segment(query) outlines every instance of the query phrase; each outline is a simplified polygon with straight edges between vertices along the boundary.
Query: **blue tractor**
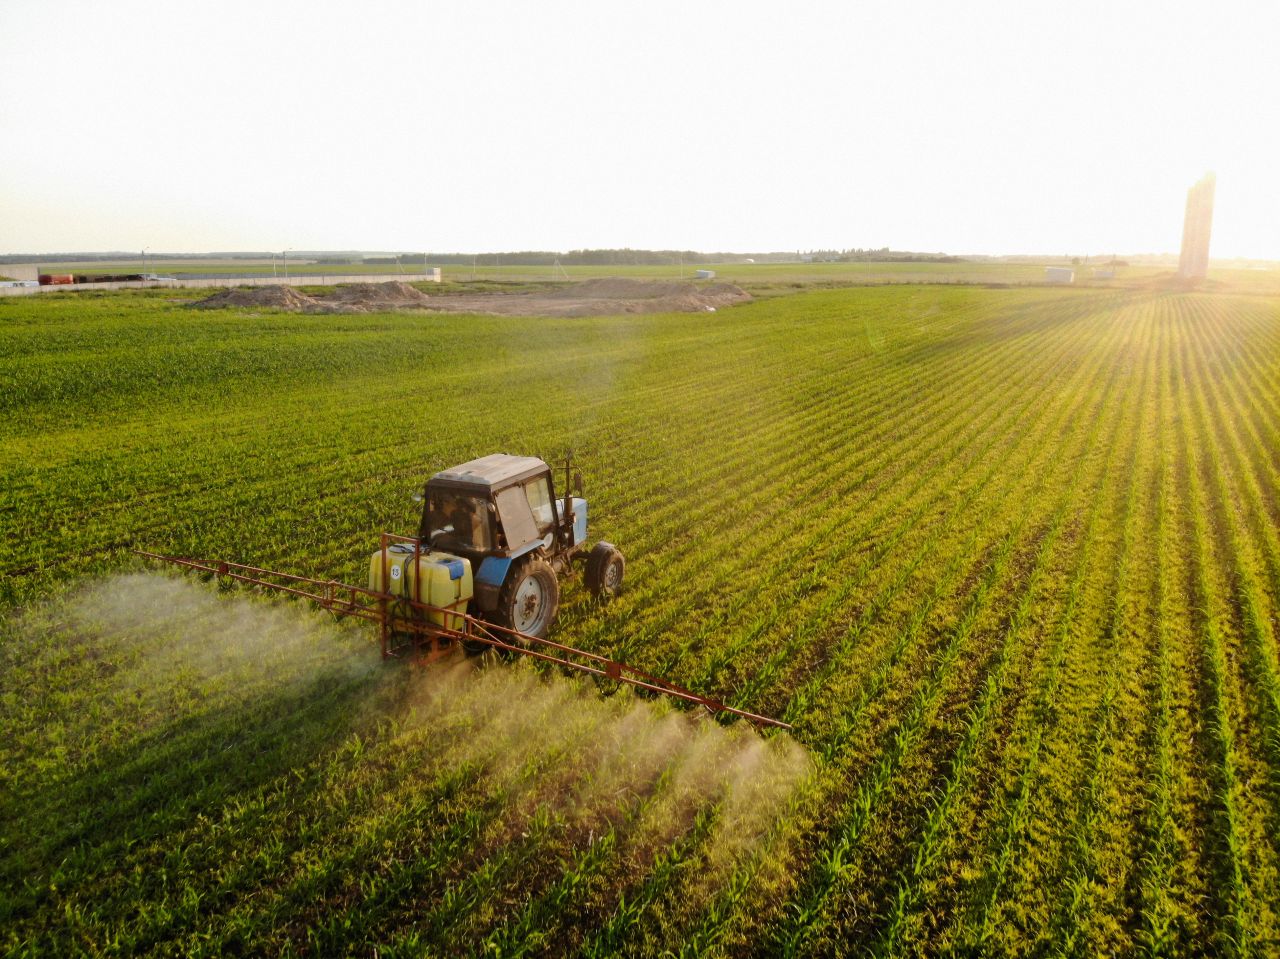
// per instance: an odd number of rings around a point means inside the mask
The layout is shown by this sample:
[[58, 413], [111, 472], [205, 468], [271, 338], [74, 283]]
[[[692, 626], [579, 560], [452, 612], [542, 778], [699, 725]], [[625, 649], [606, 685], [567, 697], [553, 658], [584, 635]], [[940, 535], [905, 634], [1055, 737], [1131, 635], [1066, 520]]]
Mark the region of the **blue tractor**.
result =
[[225, 586], [236, 582], [304, 598], [340, 616], [349, 616], [379, 624], [383, 658], [398, 658], [412, 648], [415, 661], [424, 665], [450, 653], [458, 642], [471, 653], [495, 648], [505, 656], [522, 655], [705, 707], [714, 714], [740, 715], [759, 725], [791, 728], [784, 722], [736, 708], [594, 652], [546, 640], [559, 606], [560, 578], [583, 564], [586, 587], [597, 597], [615, 596], [622, 588], [625, 565], [621, 551], [604, 540], [587, 549], [587, 503], [582, 497], [581, 479], [566, 462], [564, 496], [557, 497], [550, 466], [535, 457], [491, 454], [433, 475], [418, 498], [424, 506], [416, 537], [383, 532], [379, 549], [370, 557], [368, 588], [226, 561], [185, 558], [138, 550], [141, 555], [218, 577]]
[[418, 540], [439, 563], [451, 564], [460, 590], [464, 581], [473, 582], [470, 611], [501, 626], [543, 639], [556, 619], [560, 595], [560, 577], [571, 573], [575, 563], [584, 565], [585, 586], [597, 597], [612, 597], [620, 592], [626, 565], [622, 553], [610, 543], [601, 540], [587, 551], [587, 502], [582, 497], [582, 478], [565, 462], [563, 495], [558, 497], [549, 465], [537, 457], [491, 454], [434, 474], [425, 485]]

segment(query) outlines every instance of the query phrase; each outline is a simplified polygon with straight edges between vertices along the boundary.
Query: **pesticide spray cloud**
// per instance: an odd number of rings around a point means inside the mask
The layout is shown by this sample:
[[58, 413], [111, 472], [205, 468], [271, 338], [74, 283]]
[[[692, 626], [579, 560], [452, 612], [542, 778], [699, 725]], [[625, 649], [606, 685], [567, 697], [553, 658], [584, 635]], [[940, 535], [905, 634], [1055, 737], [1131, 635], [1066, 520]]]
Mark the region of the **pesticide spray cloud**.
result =
[[709, 833], [699, 852], [708, 876], [740, 859], [766, 836], [811, 766], [806, 752], [786, 735], [765, 739], [745, 723], [723, 726], [705, 716], [623, 693], [605, 697], [590, 681], [543, 675], [523, 661], [511, 663], [465, 661], [420, 677], [412, 710], [414, 721], [454, 744], [438, 761], [481, 764], [492, 789], [503, 793], [506, 813], [483, 843], [490, 849], [521, 838], [540, 813], [552, 813], [568, 847], [582, 847], [605, 836], [620, 843], [637, 863], [647, 862], [699, 822]]
[[[463, 773], [469, 793], [492, 814], [447, 869], [447, 883], [464, 883], [498, 853], [516, 847], [552, 872], [608, 844], [610, 857], [636, 876], [679, 845], [699, 860], [688, 895], [712, 895], [730, 868], [777, 838], [776, 827], [811, 766], [806, 752], [788, 736], [763, 737], [742, 722], [725, 727], [703, 715], [621, 692], [604, 696], [595, 683], [537, 669], [529, 663], [459, 658], [425, 669], [381, 662], [368, 630], [288, 602], [268, 601], [167, 575], [140, 572], [98, 581], [42, 610], [33, 611], [11, 631], [27, 666], [6, 663], [6, 670], [78, 670], [94, 680], [75, 714], [30, 716], [32, 729], [56, 720], [73, 752], [91, 756], [106, 731], [119, 742], [218, 709], [219, 723], [290, 695], [302, 698], [339, 687], [356, 691], [341, 699], [347, 724], [327, 748], [369, 764], [412, 755], [416, 784]], [[405, 791], [419, 786], [391, 782], [381, 800], [387, 809], [422, 798]], [[282, 778], [308, 775], [294, 768], [278, 770]]]

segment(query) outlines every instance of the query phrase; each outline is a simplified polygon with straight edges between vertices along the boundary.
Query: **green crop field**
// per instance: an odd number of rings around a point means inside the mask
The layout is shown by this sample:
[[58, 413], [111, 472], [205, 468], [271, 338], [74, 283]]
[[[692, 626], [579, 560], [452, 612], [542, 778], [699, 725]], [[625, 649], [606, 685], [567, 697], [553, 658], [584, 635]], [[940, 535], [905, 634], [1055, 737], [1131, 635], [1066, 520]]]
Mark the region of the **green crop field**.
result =
[[[329, 316], [187, 310], [171, 290], [0, 298], [0, 949], [15, 955], [1063, 956], [1280, 955], [1280, 297], [1253, 293], [898, 285], [800, 291], [709, 314], [556, 319], [405, 314]], [[498, 449], [558, 458], [571, 448], [585, 475], [592, 530], [627, 553], [627, 590], [605, 606], [569, 583], [554, 636], [794, 724], [794, 733], [763, 733], [526, 664], [466, 659], [427, 669], [380, 662], [371, 632], [314, 610], [146, 567], [128, 547], [230, 559], [361, 583], [379, 532], [415, 529], [413, 494], [433, 471]]]

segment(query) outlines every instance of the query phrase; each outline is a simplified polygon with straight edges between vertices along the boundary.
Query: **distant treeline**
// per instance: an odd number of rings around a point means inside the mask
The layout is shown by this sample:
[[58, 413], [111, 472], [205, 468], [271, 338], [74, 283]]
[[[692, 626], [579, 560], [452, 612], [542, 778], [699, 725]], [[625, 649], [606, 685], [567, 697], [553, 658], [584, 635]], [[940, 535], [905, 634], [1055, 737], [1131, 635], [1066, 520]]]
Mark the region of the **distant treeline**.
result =
[[[805, 261], [814, 262], [893, 261], [914, 262], [960, 262], [963, 258], [955, 256], [891, 251], [886, 248], [865, 249], [794, 251], [746, 254], [738, 253], [705, 253], [696, 251], [615, 249], [576, 250], [563, 253], [544, 251], [514, 251], [495, 253], [405, 254], [398, 256], [364, 257], [360, 262], [371, 265], [474, 265], [553, 266], [557, 263], [566, 266], [609, 266], [787, 262]], [[347, 265], [353, 262], [350, 258], [333, 257], [317, 259], [320, 264]]]
[[[893, 262], [962, 262], [965, 258], [949, 255], [894, 251], [884, 247], [752, 253], [699, 252], [690, 250], [585, 249], [563, 253], [552, 251], [515, 251], [491, 253], [408, 253], [393, 255], [364, 256], [358, 252], [326, 253], [289, 252], [289, 260], [308, 261], [323, 265], [455, 265], [570, 266], [613, 266], [739, 263], [849, 262], [862, 261]], [[11, 264], [56, 262], [61, 263], [142, 260], [141, 253], [117, 252], [107, 253], [12, 254], [0, 256], [0, 264]], [[180, 254], [152, 252], [147, 255], [150, 260], [264, 260], [284, 254], [266, 252]]]
[[[659, 265], [739, 262], [749, 259], [766, 259], [795, 260], [795, 253], [750, 255], [685, 251], [663, 251], [620, 249], [602, 249], [598, 250], [576, 250], [565, 253], [549, 251], [515, 251], [492, 253], [405, 254], [398, 257], [392, 256], [364, 257], [361, 262], [372, 265], [390, 264], [485, 265], [554, 266], [557, 262], [564, 266], [575, 265], [609, 266], [620, 265]], [[318, 260], [322, 263], [351, 263], [350, 259], [336, 258]]]
[[863, 261], [886, 262], [924, 262], [945, 263], [964, 262], [965, 258], [958, 256], [939, 253], [933, 254], [893, 251], [886, 247], [877, 249], [819, 250], [801, 255], [801, 259], [806, 259], [816, 262], [854, 262]]

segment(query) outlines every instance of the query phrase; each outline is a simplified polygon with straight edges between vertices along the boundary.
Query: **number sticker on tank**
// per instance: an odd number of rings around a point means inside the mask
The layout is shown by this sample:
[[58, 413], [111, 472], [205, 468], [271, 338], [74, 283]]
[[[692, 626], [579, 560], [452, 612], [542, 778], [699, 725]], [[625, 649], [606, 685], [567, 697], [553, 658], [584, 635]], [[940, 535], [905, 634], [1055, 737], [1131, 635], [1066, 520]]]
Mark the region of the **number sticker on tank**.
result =
[[402, 572], [401, 567], [396, 565], [391, 565], [390, 574], [392, 580], [400, 580]]

